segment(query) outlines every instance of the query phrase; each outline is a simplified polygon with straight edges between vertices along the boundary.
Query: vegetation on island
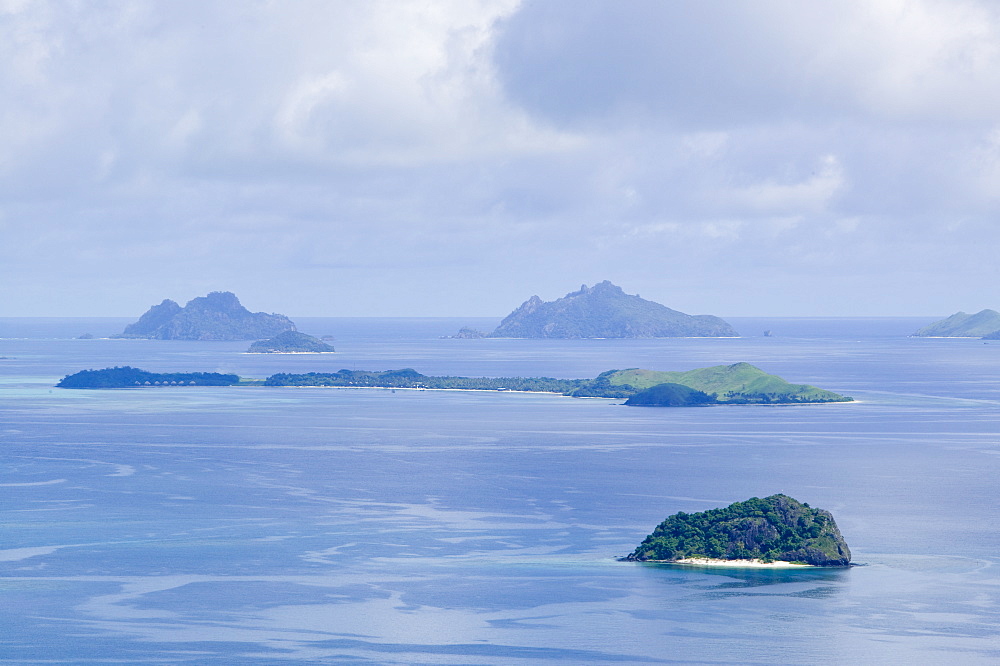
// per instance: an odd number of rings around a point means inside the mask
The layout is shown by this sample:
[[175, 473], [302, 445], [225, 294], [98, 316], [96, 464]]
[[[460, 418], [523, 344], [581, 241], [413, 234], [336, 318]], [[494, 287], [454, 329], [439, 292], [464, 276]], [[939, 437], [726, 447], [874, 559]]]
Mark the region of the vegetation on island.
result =
[[671, 562], [688, 558], [706, 558], [726, 560], [749, 559], [790, 561], [820, 566], [846, 566], [850, 563], [851, 553], [832, 516], [828, 511], [812, 508], [786, 495], [777, 494], [762, 499], [754, 498], [725, 507], [692, 514], [681, 512], [667, 518], [625, 559], [633, 561], [656, 561]]
[[218, 379], [207, 383], [214, 385], [253, 384], [272, 386], [346, 387], [548, 392], [575, 397], [595, 397], [628, 399], [627, 405], [660, 406], [690, 406], [716, 404], [774, 404], [844, 402], [852, 398], [806, 385], [794, 385], [745, 363], [682, 372], [660, 372], [633, 369], [608, 371], [593, 379], [562, 379], [547, 377], [486, 377], [426, 376], [411, 368], [385, 371], [343, 370], [330, 373], [277, 373], [264, 380], [242, 380], [235, 375], [221, 375], [217, 373], [150, 373], [129, 367], [82, 371], [64, 378], [57, 386], [66, 388], [116, 388], [177, 383], [202, 384], [211, 376]]
[[713, 395], [676, 383], [663, 383], [635, 393], [626, 400], [625, 405], [632, 406], [674, 407], [719, 404], [718, 400]]
[[830, 391], [803, 384], [792, 384], [777, 376], [769, 374], [748, 363], [743, 362], [735, 364], [716, 366], [685, 371], [657, 371], [638, 369], [628, 369], [606, 373], [609, 387], [627, 387], [631, 395], [665, 383], [679, 384], [713, 396], [718, 403], [741, 404], [769, 404], [846, 402], [852, 399]]
[[709, 315], [689, 315], [634, 295], [625, 294], [621, 288], [607, 280], [591, 287], [584, 285], [577, 291], [551, 302], [544, 302], [537, 296], [533, 296], [505, 318], [488, 337], [515, 338], [644, 338], [667, 337], [734, 337], [739, 335], [724, 319]]
[[228, 386], [240, 383], [240, 377], [234, 374], [197, 372], [191, 373], [154, 373], [127, 366], [95, 370], [84, 370], [64, 377], [56, 386], [60, 388], [84, 388], [88, 389], [178, 386]]
[[426, 376], [410, 368], [400, 370], [380, 371], [360, 371], [343, 369], [333, 373], [312, 373], [300, 374], [278, 373], [267, 378], [264, 383], [268, 386], [311, 386], [389, 388], [443, 389], [548, 392], [567, 394], [587, 380], [571, 380], [542, 377], [484, 377]]
[[924, 337], [985, 337], [992, 340], [991, 335], [1000, 335], [1000, 313], [990, 309], [985, 309], [975, 314], [968, 314], [964, 312], [958, 312], [942, 320], [933, 323], [916, 331], [913, 335]]
[[[745, 363], [681, 372], [660, 372], [645, 370], [610, 370], [593, 379], [560, 379], [545, 377], [478, 377], [426, 376], [410, 368], [382, 372], [371, 371], [341, 370], [334, 373], [276, 374], [264, 381], [270, 386], [319, 386], [526, 391], [552, 392], [574, 397], [631, 398], [638, 395], [640, 399], [628, 405], [685, 406], [704, 404], [778, 404], [852, 401], [848, 397], [807, 385], [794, 385]], [[650, 393], [642, 393], [661, 384], [671, 384], [684, 388], [658, 389]]]
[[334, 347], [315, 337], [292, 330], [287, 330], [267, 340], [260, 340], [250, 345], [247, 353], [330, 353], [335, 351]]
[[215, 341], [256, 340], [272, 337], [286, 331], [295, 330], [295, 324], [282, 314], [250, 313], [232, 292], [211, 292], [207, 296], [194, 298], [183, 307], [169, 299], [151, 307], [138, 321], [126, 327], [123, 333], [113, 337], [170, 340], [211, 340]]

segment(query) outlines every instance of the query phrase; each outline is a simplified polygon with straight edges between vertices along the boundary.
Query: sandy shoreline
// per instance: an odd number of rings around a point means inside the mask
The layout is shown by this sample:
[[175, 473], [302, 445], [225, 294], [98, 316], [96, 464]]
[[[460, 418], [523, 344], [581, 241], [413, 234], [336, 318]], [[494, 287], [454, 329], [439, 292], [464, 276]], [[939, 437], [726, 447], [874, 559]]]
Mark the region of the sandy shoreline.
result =
[[683, 558], [669, 563], [686, 565], [707, 566], [738, 567], [765, 568], [813, 568], [815, 565], [802, 564], [779, 560], [767, 562], [757, 559], [726, 560], [706, 558]]

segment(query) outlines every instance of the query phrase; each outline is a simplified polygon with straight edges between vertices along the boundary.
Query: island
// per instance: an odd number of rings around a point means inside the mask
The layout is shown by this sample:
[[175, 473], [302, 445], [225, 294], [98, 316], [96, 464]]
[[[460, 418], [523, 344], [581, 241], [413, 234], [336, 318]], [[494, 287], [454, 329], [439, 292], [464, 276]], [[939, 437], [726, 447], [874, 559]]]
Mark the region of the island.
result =
[[[686, 388], [684, 401], [676, 404], [666, 401], [656, 406], [690, 406], [698, 404], [785, 404], [851, 402], [852, 398], [808, 385], [789, 383], [747, 363], [726, 365], [679, 372], [669, 372], [635, 369], [607, 371], [592, 379], [561, 379], [545, 377], [482, 377], [426, 376], [410, 368], [388, 371], [363, 371], [343, 369], [334, 373], [276, 374], [267, 378], [264, 383], [269, 386], [309, 386], [476, 390], [548, 392], [574, 397], [630, 398], [663, 384], [681, 385], [682, 389], [672, 389], [673, 393]], [[626, 404], [647, 406], [655, 403], [641, 397], [638, 402]]]
[[985, 309], [975, 314], [968, 314], [964, 312], [958, 312], [944, 319], [933, 323], [916, 331], [912, 336], [927, 337], [971, 337], [975, 338], [984, 337], [988, 339], [998, 339], [989, 337], [993, 334], [1000, 333], [1000, 312], [990, 309]]
[[60, 388], [83, 389], [95, 389], [182, 386], [229, 386], [241, 383], [240, 376], [230, 374], [198, 372], [190, 373], [154, 373], [127, 366], [96, 370], [84, 370], [64, 377], [56, 386]]
[[813, 508], [784, 494], [777, 494], [761, 499], [756, 497], [721, 508], [690, 514], [679, 512], [660, 523], [624, 561], [693, 564], [796, 564], [829, 567], [850, 566], [851, 553], [832, 516], [828, 511]]
[[211, 292], [207, 296], [194, 298], [183, 307], [168, 298], [153, 306], [134, 323], [126, 327], [123, 333], [112, 337], [167, 340], [203, 340], [218, 341], [257, 340], [272, 337], [286, 331], [295, 330], [295, 324], [283, 315], [251, 312], [243, 307], [236, 295], [230, 292]]
[[487, 333], [470, 327], [462, 327], [457, 334], [450, 336], [442, 336], [442, 339], [480, 339], [485, 338], [489, 335]]
[[247, 353], [295, 354], [302, 353], [333, 353], [335, 348], [319, 339], [293, 330], [287, 330], [267, 340], [260, 340], [250, 345]]
[[768, 373], [748, 363], [741, 362], [736, 364], [707, 367], [686, 371], [659, 371], [632, 369], [611, 371], [598, 376], [594, 383], [602, 386], [606, 382], [609, 389], [624, 389], [629, 399], [628, 405], [655, 406], [674, 406], [668, 400], [677, 400], [677, 391], [669, 389], [670, 385], [680, 385], [702, 394], [688, 393], [686, 399], [689, 404], [727, 403], [732, 404], [781, 404], [804, 403], [850, 402], [852, 398], [806, 384], [792, 384], [777, 376]]
[[738, 337], [738, 333], [723, 319], [709, 315], [689, 315], [634, 295], [625, 294], [623, 290], [609, 281], [604, 281], [591, 287], [584, 285], [577, 291], [551, 302], [543, 302], [536, 294], [507, 316], [489, 336], [493, 338], [554, 338], [558, 339], [591, 338], [722, 337]]
[[[852, 398], [807, 385], [790, 384], [749, 364], [738, 363], [728, 366], [718, 366], [682, 372], [662, 372], [636, 369], [607, 371], [592, 379], [564, 379], [545, 377], [484, 377], [426, 376], [411, 368], [384, 371], [342, 370], [330, 373], [278, 373], [263, 379], [242, 379], [234, 375], [224, 375], [228, 384], [272, 386], [454, 390], [541, 392], [554, 393], [572, 397], [627, 398], [640, 396], [638, 401], [624, 404], [648, 406], [692, 406], [710, 404], [788, 404], [850, 402]], [[83, 371], [66, 377], [57, 386], [64, 388], [118, 388], [153, 385], [166, 379], [180, 382], [181, 376], [157, 374], [126, 367]], [[193, 373], [206, 377], [215, 373]], [[651, 390], [652, 398], [642, 398]]]

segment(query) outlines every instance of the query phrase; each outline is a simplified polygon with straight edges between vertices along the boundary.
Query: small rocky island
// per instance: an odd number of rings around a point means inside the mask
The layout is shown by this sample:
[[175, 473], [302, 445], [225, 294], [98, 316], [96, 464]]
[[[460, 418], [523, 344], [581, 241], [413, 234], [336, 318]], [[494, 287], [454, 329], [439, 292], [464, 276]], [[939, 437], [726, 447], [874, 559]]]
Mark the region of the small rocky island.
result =
[[270, 339], [257, 341], [250, 345], [247, 353], [271, 353], [275, 354], [290, 353], [333, 353], [335, 350], [333, 346], [326, 343], [319, 339], [297, 331], [285, 331]]
[[443, 336], [443, 339], [482, 339], [488, 337], [488, 333], [469, 327], [462, 327], [458, 332], [458, 333], [452, 336]]
[[205, 296], [194, 298], [183, 307], [168, 298], [153, 306], [134, 323], [126, 327], [123, 333], [113, 337], [167, 340], [195, 340], [218, 341], [257, 340], [271, 337], [283, 332], [296, 330], [294, 323], [284, 315], [249, 312], [232, 292], [212, 292]]
[[608, 280], [590, 287], [584, 285], [577, 291], [551, 302], [544, 302], [537, 296], [533, 296], [505, 318], [489, 336], [495, 338], [646, 338], [669, 337], [738, 337], [738, 333], [723, 319], [709, 315], [689, 315], [625, 292]]
[[725, 507], [692, 514], [681, 512], [667, 518], [625, 559], [629, 561], [718, 564], [739, 563], [750, 565], [780, 562], [832, 567], [841, 567], [850, 565], [851, 553], [832, 516], [828, 511], [813, 508], [786, 495], [778, 494], [761, 499], [754, 498]]
[[964, 312], [958, 312], [944, 319], [933, 323], [916, 331], [912, 336], [927, 337], [967, 337], [993, 339], [1000, 339], [1000, 313], [991, 309], [985, 309], [975, 314], [968, 314]]

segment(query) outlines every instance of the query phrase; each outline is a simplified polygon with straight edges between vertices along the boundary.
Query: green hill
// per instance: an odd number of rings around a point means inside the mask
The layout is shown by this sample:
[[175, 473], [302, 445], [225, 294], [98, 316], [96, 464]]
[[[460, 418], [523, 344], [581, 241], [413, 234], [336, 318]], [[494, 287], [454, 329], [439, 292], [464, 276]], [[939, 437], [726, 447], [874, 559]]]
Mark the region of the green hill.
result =
[[852, 399], [833, 392], [803, 384], [792, 384], [745, 362], [729, 365], [715, 366], [687, 371], [657, 371], [638, 369], [617, 370], [602, 374], [596, 381], [604, 379], [610, 388], [634, 392], [666, 383], [678, 384], [715, 396], [718, 402], [729, 403], [745, 403], [844, 402]]
[[1000, 313], [990, 309], [985, 309], [975, 314], [968, 314], [964, 312], [958, 312], [945, 319], [933, 323], [916, 331], [913, 335], [924, 337], [982, 337], [1000, 331]]

